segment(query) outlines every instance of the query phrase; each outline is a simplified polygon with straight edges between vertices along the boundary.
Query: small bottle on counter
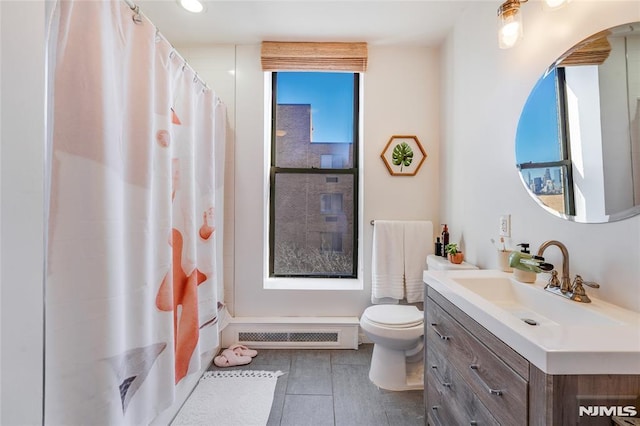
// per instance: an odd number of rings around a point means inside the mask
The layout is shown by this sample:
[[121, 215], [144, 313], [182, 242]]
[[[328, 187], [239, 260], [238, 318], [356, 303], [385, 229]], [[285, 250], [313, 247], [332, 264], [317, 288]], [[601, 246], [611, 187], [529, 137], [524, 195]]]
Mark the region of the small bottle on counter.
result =
[[443, 251], [443, 247], [439, 237], [436, 238], [435, 247], [435, 255], [438, 256], [442, 256]]
[[441, 256], [447, 257], [446, 248], [446, 247], [449, 243], [449, 233], [447, 224], [443, 224], [442, 237], [442, 249]]

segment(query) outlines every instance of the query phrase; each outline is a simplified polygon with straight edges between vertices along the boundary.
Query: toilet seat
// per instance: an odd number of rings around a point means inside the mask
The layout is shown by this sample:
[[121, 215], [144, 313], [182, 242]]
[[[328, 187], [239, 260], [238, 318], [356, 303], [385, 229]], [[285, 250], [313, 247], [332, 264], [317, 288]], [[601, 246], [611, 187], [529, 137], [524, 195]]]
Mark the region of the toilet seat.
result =
[[388, 328], [401, 329], [410, 328], [423, 324], [423, 313], [414, 306], [410, 305], [375, 305], [367, 308], [363, 314], [370, 323]]

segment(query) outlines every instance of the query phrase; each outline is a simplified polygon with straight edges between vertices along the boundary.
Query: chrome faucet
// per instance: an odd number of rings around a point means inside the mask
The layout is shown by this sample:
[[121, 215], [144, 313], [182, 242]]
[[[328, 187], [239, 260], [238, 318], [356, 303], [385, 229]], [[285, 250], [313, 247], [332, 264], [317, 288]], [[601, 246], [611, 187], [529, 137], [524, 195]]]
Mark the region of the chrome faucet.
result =
[[[537, 253], [538, 256], [542, 256], [544, 252], [549, 246], [553, 245], [557, 246], [560, 250], [562, 254], [563, 258], [562, 265], [562, 274], [560, 288], [561, 293], [564, 294], [571, 292], [571, 281], [569, 269], [569, 255], [566, 246], [562, 243], [556, 240], [548, 240], [541, 245], [538, 250]], [[555, 286], [553, 280], [544, 288], [551, 287], [558, 287], [556, 277], [555, 282]]]

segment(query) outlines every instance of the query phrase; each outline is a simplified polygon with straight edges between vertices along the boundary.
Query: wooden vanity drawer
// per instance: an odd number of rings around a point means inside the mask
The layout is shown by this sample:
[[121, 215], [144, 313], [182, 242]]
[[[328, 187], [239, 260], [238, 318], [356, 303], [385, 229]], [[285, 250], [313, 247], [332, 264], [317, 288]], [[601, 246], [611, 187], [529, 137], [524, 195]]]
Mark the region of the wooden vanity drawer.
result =
[[486, 346], [478, 340], [437, 304], [432, 299], [428, 299], [426, 313], [425, 334], [428, 349], [446, 359], [455, 369], [499, 423], [507, 425], [527, 425], [527, 402], [528, 386], [527, 381], [506, 364]]
[[426, 412], [429, 426], [446, 426], [459, 424], [459, 422], [453, 415], [447, 403], [448, 402], [443, 394], [439, 392], [433, 381], [428, 381], [425, 384], [425, 389], [427, 396], [428, 405], [426, 407]]
[[436, 352], [427, 348], [427, 382], [438, 392], [440, 399], [432, 402], [428, 394], [428, 405], [438, 405], [444, 408], [434, 415], [452, 417], [455, 422], [446, 424], [467, 425], [499, 425], [487, 409], [462, 378], [448, 362]]

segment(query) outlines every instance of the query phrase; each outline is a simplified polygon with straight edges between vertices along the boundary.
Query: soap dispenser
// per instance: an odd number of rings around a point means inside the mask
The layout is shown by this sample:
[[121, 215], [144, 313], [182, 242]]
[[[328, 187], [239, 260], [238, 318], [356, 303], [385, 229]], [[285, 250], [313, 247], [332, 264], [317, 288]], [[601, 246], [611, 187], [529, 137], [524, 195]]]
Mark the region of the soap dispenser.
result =
[[522, 260], [532, 259], [529, 249], [529, 243], [522, 243], [517, 245], [518, 246], [522, 247], [521, 252], [512, 252], [510, 256], [510, 266], [514, 268], [513, 273], [515, 279], [521, 282], [526, 283], [532, 283], [536, 281], [537, 274], [530, 269], [526, 267], [526, 265], [522, 263]]

